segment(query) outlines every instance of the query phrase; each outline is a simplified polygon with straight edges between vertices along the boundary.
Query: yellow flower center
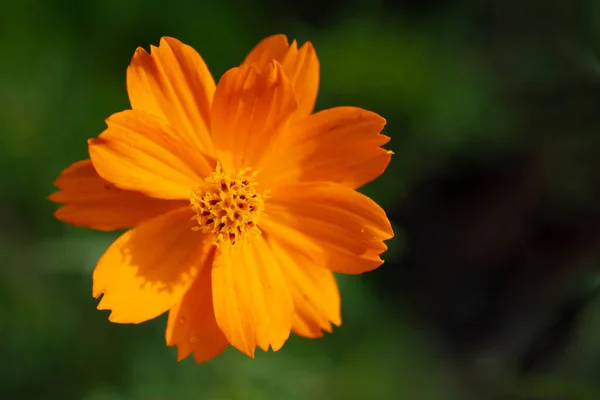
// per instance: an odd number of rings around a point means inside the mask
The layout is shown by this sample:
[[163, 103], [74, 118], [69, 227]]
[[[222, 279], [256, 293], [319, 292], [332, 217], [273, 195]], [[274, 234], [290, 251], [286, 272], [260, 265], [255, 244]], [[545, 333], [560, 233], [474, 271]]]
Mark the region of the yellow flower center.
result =
[[255, 178], [258, 172], [253, 172], [249, 169], [243, 169], [234, 176], [223, 173], [219, 164], [218, 164], [215, 172], [211, 173], [202, 184], [193, 189], [190, 200], [191, 207], [196, 213], [194, 219], [198, 222], [198, 226], [192, 229], [206, 233], [214, 233], [213, 244], [218, 245], [228, 240], [233, 244], [242, 237], [249, 233], [257, 235], [261, 234], [257, 224], [258, 219], [264, 212], [264, 194], [257, 193]]

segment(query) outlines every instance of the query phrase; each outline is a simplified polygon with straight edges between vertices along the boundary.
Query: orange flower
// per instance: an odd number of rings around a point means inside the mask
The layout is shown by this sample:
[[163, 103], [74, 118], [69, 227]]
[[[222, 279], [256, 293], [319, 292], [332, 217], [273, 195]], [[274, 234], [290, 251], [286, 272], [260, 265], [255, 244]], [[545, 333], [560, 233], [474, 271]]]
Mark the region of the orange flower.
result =
[[295, 41], [289, 46], [286, 36], [278, 35], [262, 40], [240, 67], [232, 68], [216, 84], [200, 55], [190, 47], [172, 38], [165, 38], [149, 53], [138, 47], [127, 71], [127, 86], [132, 109], [109, 116], [105, 132], [88, 142], [90, 159], [71, 164], [54, 182], [60, 190], [49, 197], [62, 205], [55, 217], [70, 224], [104, 230], [130, 228], [106, 250], [93, 273], [93, 296], [102, 297], [97, 308], [112, 310], [108, 320], [118, 323], [141, 323], [169, 311], [166, 333], [167, 345], [177, 346], [179, 360], [193, 353], [198, 363], [220, 354], [229, 344], [253, 358], [255, 348], [279, 350], [292, 332], [305, 337], [317, 337], [341, 324], [339, 292], [332, 271], [355, 275], [381, 266], [380, 254], [387, 249], [383, 242], [394, 235], [383, 209], [355, 189], [379, 176], [388, 165], [392, 153], [380, 147], [390, 139], [380, 134], [386, 120], [374, 113], [355, 107], [339, 107], [312, 114], [318, 89], [319, 64], [310, 42], [298, 49]]

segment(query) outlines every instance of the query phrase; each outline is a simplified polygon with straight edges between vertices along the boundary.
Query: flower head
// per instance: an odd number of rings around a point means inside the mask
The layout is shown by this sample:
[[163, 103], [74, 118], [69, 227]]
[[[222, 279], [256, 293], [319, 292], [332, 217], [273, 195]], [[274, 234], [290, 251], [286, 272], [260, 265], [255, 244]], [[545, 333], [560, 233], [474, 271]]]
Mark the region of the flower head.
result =
[[386, 121], [376, 114], [356, 107], [338, 107], [313, 114], [319, 79], [319, 63], [310, 42], [300, 47], [278, 34], [260, 42], [241, 65], [224, 73], [217, 86], [198, 52], [173, 38], [165, 38], [149, 53], [138, 47], [127, 71], [127, 87], [132, 109], [111, 115], [104, 132], [88, 142], [90, 159], [73, 163], [54, 182], [60, 190], [49, 197], [62, 205], [55, 216], [66, 223], [103, 230], [130, 228], [109, 247], [99, 261], [93, 275], [93, 296], [101, 298], [98, 308], [111, 310], [109, 320], [119, 323], [141, 323], [168, 311], [166, 344], [177, 347], [179, 360], [193, 353], [198, 363], [215, 357], [230, 344], [253, 358], [255, 348], [279, 350], [292, 332], [305, 337], [317, 337], [341, 324], [340, 298], [333, 272], [356, 274], [374, 269], [383, 263], [380, 257], [393, 233], [384, 211], [374, 202], [354, 189], [380, 176], [388, 164], [392, 153], [381, 148], [389, 139], [380, 134]]

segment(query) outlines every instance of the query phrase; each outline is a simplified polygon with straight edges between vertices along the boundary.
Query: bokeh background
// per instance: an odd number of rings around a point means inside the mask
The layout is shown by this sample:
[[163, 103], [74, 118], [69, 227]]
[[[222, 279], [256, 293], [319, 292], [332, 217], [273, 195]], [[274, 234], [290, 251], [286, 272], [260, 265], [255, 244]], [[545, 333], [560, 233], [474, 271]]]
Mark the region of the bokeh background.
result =
[[[600, 249], [600, 3], [596, 0], [403, 0], [209, 1], [24, 0], [2, 2], [0, 24], [0, 399], [156, 400], [161, 399], [476, 399], [600, 399]], [[46, 200], [56, 176], [70, 163], [86, 157], [86, 139], [102, 132], [106, 116], [128, 107], [124, 72], [136, 47], [156, 44], [163, 35], [174, 36], [198, 49], [216, 77], [240, 62], [258, 40], [275, 32], [315, 44], [321, 63], [321, 86], [317, 109], [350, 104], [373, 110], [387, 118], [393, 161], [383, 177], [363, 189], [387, 210], [397, 232], [380, 270], [361, 276], [339, 277], [343, 300], [343, 326], [318, 341], [293, 337], [278, 353], [260, 353], [254, 361], [232, 349], [207, 364], [197, 365], [190, 359], [177, 363], [175, 350], [164, 345], [165, 317], [138, 326], [110, 324], [91, 296], [91, 272], [98, 257], [119, 232], [102, 233], [65, 226], [51, 216], [56, 207]]]

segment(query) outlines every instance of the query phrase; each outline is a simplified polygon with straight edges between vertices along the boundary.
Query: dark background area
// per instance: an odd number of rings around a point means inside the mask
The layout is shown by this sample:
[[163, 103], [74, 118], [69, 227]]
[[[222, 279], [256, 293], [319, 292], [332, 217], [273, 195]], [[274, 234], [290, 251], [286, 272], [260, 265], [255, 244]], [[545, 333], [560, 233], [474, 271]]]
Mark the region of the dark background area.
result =
[[[508, 399], [600, 399], [600, 112], [600, 3], [596, 0], [497, 0], [309, 1], [286, 3], [272, 0], [208, 2], [26, 0], [4, 2], [0, 14], [0, 393], [2, 399], [83, 399], [87, 400], [154, 399]], [[260, 353], [253, 361], [232, 349], [209, 363], [177, 362], [175, 349], [164, 346], [165, 317], [138, 326], [110, 324], [91, 296], [91, 272], [99, 256], [118, 233], [102, 233], [66, 226], [51, 216], [56, 206], [46, 200], [56, 176], [70, 163], [86, 157], [86, 139], [102, 132], [106, 116], [128, 107], [124, 72], [136, 47], [157, 44], [161, 36], [174, 36], [198, 50], [216, 78], [243, 58], [260, 39], [275, 32], [315, 44], [321, 63], [321, 87], [316, 109], [348, 104], [370, 109], [387, 118], [393, 160], [384, 176], [362, 189], [385, 208], [397, 232], [380, 270], [361, 276], [340, 276], [344, 325], [318, 341], [293, 337], [279, 353]]]

